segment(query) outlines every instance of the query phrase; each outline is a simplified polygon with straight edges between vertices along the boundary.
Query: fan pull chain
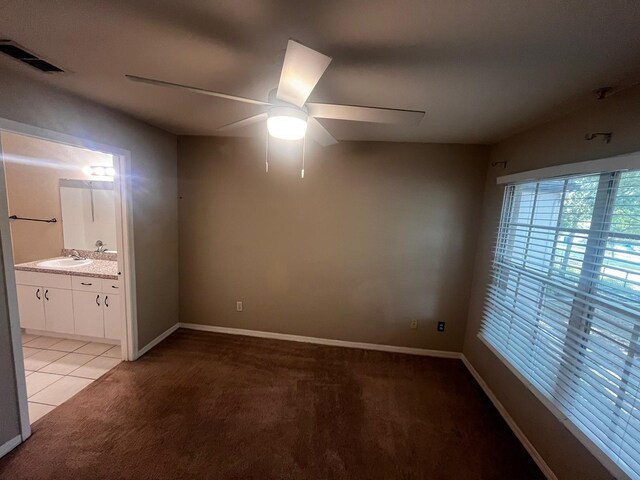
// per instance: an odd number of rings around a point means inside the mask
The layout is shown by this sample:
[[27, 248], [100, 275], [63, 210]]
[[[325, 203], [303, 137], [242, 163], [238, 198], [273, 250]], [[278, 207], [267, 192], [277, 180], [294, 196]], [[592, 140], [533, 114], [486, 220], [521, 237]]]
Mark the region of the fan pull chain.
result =
[[306, 146], [306, 134], [303, 138], [302, 149], [302, 161], [301, 178], [304, 179], [305, 156]]
[[265, 170], [267, 174], [269, 170], [268, 156], [269, 150], [269, 133], [267, 128], [266, 133], [266, 140], [265, 159]]

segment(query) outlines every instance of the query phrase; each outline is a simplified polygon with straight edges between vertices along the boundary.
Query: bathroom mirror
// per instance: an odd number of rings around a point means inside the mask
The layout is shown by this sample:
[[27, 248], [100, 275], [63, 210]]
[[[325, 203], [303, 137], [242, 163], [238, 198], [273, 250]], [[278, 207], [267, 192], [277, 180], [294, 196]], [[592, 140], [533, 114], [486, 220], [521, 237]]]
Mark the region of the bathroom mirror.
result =
[[95, 250], [98, 239], [104, 243], [108, 252], [116, 252], [116, 236], [115, 203], [113, 182], [107, 181], [97, 181], [60, 179], [60, 194], [64, 244], [64, 249]]

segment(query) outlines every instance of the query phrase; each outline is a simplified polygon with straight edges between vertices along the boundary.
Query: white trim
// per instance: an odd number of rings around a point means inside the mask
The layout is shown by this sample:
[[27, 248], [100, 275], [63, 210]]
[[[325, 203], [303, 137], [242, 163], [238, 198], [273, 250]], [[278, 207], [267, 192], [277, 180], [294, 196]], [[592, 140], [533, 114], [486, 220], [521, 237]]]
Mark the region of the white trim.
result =
[[45, 336], [57, 338], [82, 341], [89, 342], [109, 344], [115, 345], [119, 345], [122, 343], [118, 340], [113, 339], [109, 339], [102, 337], [97, 337], [80, 335], [72, 334], [61, 333], [45, 330], [29, 329], [25, 328], [24, 332], [28, 334], [40, 336]]
[[640, 169], [640, 152], [635, 152], [627, 154], [601, 159], [589, 161], [564, 164], [523, 172], [497, 177], [497, 184], [508, 184], [525, 182], [570, 175], [574, 175], [596, 173], [607, 171]]
[[526, 450], [548, 480], [558, 480], [556, 476], [533, 445], [519, 427], [486, 383], [468, 360], [464, 354], [461, 354], [461, 360], [479, 385], [490, 400]]
[[315, 337], [302, 336], [289, 334], [215, 326], [189, 323], [179, 323], [180, 328], [218, 333], [281, 340], [330, 346], [370, 350], [424, 356], [428, 356], [446, 358], [460, 359], [462, 354], [458, 352], [425, 349], [390, 345], [355, 342]]
[[11, 233], [8, 215], [9, 210], [5, 174], [5, 166], [1, 138], [0, 139], [0, 237], [2, 244], [2, 257], [5, 282], [5, 295], [7, 300], [9, 329], [16, 385], [18, 409], [21, 437], [25, 441], [31, 434], [31, 430], [29, 417], [23, 353], [22, 348], [22, 338], [20, 326], [17, 299], [17, 291], [13, 258]]
[[521, 443], [541, 470], [548, 480], [558, 480], [550, 468], [490, 389], [470, 363], [463, 353], [379, 344], [364, 343], [278, 333], [189, 323], [179, 323], [176, 327], [200, 331], [280, 340], [340, 347], [361, 349], [414, 355], [456, 359], [460, 359], [464, 364]]
[[17, 435], [17, 436], [9, 440], [2, 445], [0, 447], [0, 458], [2, 457], [18, 446], [23, 441], [21, 435]]
[[573, 422], [571, 418], [566, 415], [555, 405], [530, 381], [520, 372], [492, 345], [479, 333], [476, 336], [488, 350], [492, 352], [501, 363], [505, 365], [508, 369], [559, 421], [608, 471], [618, 479], [625, 480], [630, 480], [629, 475], [625, 472]]
[[137, 355], [136, 359], [141, 357], [165, 339], [174, 332], [180, 327], [179, 322], [168, 329], [153, 340], [144, 347], [138, 351], [138, 355]]
[[114, 181], [119, 193], [116, 197], [116, 218], [118, 229], [121, 233], [117, 238], [118, 262], [119, 272], [124, 272], [123, 279], [123, 288], [122, 292], [123, 298], [120, 303], [122, 323], [122, 360], [134, 360], [138, 358], [138, 333], [137, 310], [137, 299], [135, 287], [135, 264], [133, 211], [131, 154], [127, 151], [118, 155], [114, 155], [114, 166], [118, 172]]
[[[131, 196], [132, 192], [130, 154], [128, 150], [99, 143], [58, 132], [25, 124], [0, 117], [0, 130], [109, 154], [114, 155], [114, 165], [125, 179], [115, 197], [120, 197], [121, 221], [119, 235], [122, 239], [123, 250], [118, 256], [118, 262], [121, 273], [124, 264], [124, 285], [123, 298], [127, 314], [124, 320], [122, 344], [123, 360], [133, 360], [137, 358], [137, 322], [135, 306], [136, 295], [135, 288], [135, 273], [132, 214]], [[18, 406], [22, 439], [25, 440], [32, 434], [29, 420], [24, 363], [22, 354], [21, 337], [10, 228], [8, 218], [7, 192], [4, 176], [4, 161], [3, 152], [0, 147], [0, 232], [2, 240], [3, 258], [9, 316], [18, 399]]]
[[[0, 117], [0, 131], [4, 131], [95, 151], [113, 155], [115, 167], [119, 176], [114, 182], [120, 186], [116, 191], [116, 202], [119, 207], [117, 213], [119, 220], [118, 253], [118, 263], [119, 271], [123, 273], [122, 310], [125, 314], [123, 320], [122, 356], [123, 360], [133, 360], [137, 358], [137, 318], [135, 280], [135, 263], [134, 259], [132, 185], [131, 152], [125, 149], [88, 140], [63, 133], [26, 124]], [[6, 194], [6, 184], [2, 182], [1, 190]], [[3, 153], [0, 149], [0, 159]], [[120, 178], [125, 178], [121, 183]], [[11, 271], [13, 266], [11, 261]], [[16, 305], [17, 312], [17, 296]]]

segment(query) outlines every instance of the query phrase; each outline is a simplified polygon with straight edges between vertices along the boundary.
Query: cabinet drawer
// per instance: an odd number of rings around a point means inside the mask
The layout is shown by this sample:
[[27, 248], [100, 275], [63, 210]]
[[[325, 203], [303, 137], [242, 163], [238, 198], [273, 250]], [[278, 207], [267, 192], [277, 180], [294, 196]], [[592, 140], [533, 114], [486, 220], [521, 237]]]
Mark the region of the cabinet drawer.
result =
[[25, 271], [16, 271], [16, 283], [19, 285], [26, 285], [65, 289], [71, 289], [72, 285], [71, 276], [62, 274], [45, 273]]
[[73, 290], [93, 292], [101, 292], [101, 279], [93, 277], [72, 276], [72, 286]]
[[102, 292], [106, 294], [116, 294], [120, 293], [121, 288], [120, 287], [120, 281], [117, 279], [114, 280], [110, 279], [102, 279]]

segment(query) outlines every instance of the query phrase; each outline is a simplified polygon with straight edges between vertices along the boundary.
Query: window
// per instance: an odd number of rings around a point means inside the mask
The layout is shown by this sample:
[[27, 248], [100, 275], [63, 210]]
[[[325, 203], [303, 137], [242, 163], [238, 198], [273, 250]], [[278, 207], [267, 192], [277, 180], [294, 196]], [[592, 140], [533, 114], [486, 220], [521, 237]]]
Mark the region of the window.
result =
[[586, 174], [508, 185], [506, 189], [480, 336], [541, 395], [556, 409], [561, 418], [565, 417], [596, 446], [630, 477], [640, 478], [640, 171], [615, 171], [596, 174]]

